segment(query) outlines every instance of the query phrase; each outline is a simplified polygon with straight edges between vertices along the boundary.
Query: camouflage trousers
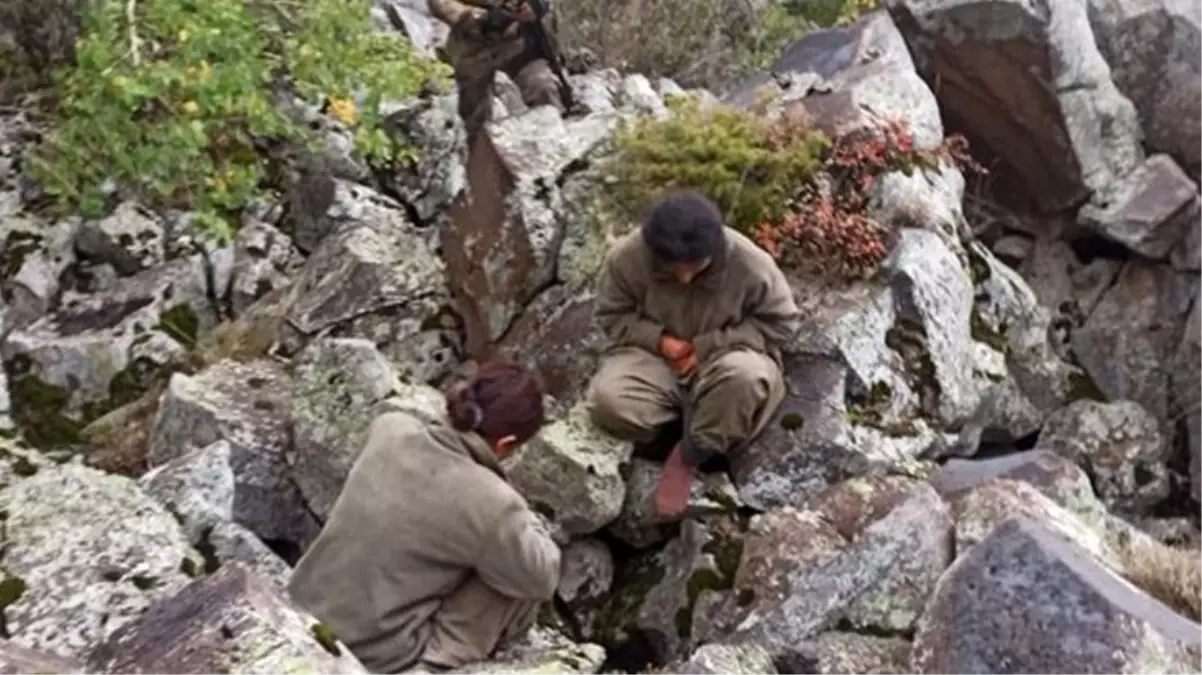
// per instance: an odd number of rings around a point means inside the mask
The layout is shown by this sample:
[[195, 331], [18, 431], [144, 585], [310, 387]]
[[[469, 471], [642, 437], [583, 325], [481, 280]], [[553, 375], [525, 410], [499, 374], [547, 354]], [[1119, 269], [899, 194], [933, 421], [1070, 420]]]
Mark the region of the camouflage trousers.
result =
[[[519, 89], [524, 103], [528, 106], [554, 105], [562, 114], [565, 110], [559, 94], [557, 79], [547, 61], [524, 52], [497, 68], [510, 77]], [[457, 70], [455, 77], [458, 90], [458, 109], [470, 142], [492, 116], [493, 86], [496, 70], [486, 69]]]

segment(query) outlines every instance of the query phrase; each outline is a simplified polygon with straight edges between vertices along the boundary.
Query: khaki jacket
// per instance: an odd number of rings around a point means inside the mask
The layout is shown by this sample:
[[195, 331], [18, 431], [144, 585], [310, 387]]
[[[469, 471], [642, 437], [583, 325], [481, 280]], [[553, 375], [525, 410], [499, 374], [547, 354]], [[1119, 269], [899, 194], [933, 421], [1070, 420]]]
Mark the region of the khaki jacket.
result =
[[551, 598], [559, 581], [560, 550], [541, 528], [522, 496], [508, 483], [494, 454], [479, 435], [459, 432], [444, 424], [429, 424], [402, 412], [389, 412], [378, 417], [321, 534], [298, 563], [288, 588], [296, 604], [328, 624], [371, 672], [397, 672], [418, 660], [431, 632], [430, 621], [441, 601], [472, 574], [504, 596], [537, 602]]
[[726, 247], [691, 284], [676, 282], [667, 266], [658, 265], [638, 229], [624, 236], [609, 252], [599, 281], [596, 314], [598, 323], [614, 347], [636, 346], [658, 353], [659, 338], [664, 331], [693, 342], [701, 363], [736, 348], [746, 348], [765, 354], [780, 362], [782, 348], [798, 332], [801, 316], [786, 278], [770, 255], [738, 231], [726, 227]]

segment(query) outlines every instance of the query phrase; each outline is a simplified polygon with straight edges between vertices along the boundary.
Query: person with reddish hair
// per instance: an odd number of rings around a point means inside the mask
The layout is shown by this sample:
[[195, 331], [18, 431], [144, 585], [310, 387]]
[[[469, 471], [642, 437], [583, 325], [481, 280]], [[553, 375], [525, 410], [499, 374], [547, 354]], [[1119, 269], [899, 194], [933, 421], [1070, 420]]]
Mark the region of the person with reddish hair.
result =
[[289, 582], [289, 593], [298, 606], [326, 623], [372, 673], [396, 673], [413, 667], [438, 672], [487, 659], [498, 647], [524, 635], [534, 621], [541, 603], [551, 599], [559, 583], [561, 552], [525, 499], [508, 483], [499, 461], [535, 435], [545, 422], [543, 389], [534, 375], [519, 366], [503, 362], [487, 362], [446, 396], [446, 418], [431, 422], [404, 412], [386, 412], [373, 421], [363, 450], [356, 461], [321, 533], [299, 562]]

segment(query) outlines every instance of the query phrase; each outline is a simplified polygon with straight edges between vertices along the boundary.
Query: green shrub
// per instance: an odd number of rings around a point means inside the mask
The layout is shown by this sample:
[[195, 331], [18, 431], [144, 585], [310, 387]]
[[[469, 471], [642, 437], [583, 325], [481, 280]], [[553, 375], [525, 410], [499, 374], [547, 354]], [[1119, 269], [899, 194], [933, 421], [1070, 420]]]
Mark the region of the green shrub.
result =
[[56, 127], [31, 155], [30, 172], [60, 210], [96, 217], [106, 209], [110, 184], [122, 196], [151, 206], [197, 210], [197, 225], [227, 237], [239, 209], [268, 186], [268, 166], [262, 150], [281, 144], [312, 142], [310, 130], [278, 106], [286, 92], [299, 96], [306, 104], [323, 105], [355, 131], [358, 148], [370, 162], [405, 160], [408, 150], [385, 135], [378, 112], [381, 100], [413, 95], [428, 77], [442, 73], [441, 66], [419, 59], [402, 38], [375, 32], [369, 17], [371, 0], [95, 0], [84, 18], [83, 36], [76, 45], [75, 62], [57, 72], [59, 111]]
[[748, 235], [785, 266], [805, 276], [834, 283], [872, 276], [893, 245], [897, 223], [878, 224], [868, 212], [876, 177], [894, 171], [934, 170], [947, 163], [978, 172], [984, 170], [969, 157], [965, 140], [958, 136], [949, 137], [935, 150], [916, 149], [910, 129], [897, 120], [885, 120], [873, 133], [855, 132], [830, 139], [813, 130], [805, 113], [796, 108], [779, 117], [767, 118], [756, 112], [721, 106], [704, 109], [694, 97], [673, 100], [673, 114], [663, 119], [641, 118], [619, 130], [605, 168], [610, 180], [605, 207], [623, 221], [633, 221], [665, 190], [688, 187], [705, 192], [723, 211], [730, 226]]
[[791, 210], [798, 187], [808, 182], [821, 163], [822, 153], [829, 144], [824, 135], [801, 125], [769, 121], [753, 113], [722, 105], [705, 109], [694, 97], [671, 98], [672, 116], [662, 120], [644, 116], [620, 128], [613, 141], [617, 151], [605, 167], [613, 182], [606, 201], [622, 217], [635, 220], [647, 205], [666, 190], [688, 186], [705, 192], [720, 206], [732, 226], [751, 235], [761, 222], [778, 220]]

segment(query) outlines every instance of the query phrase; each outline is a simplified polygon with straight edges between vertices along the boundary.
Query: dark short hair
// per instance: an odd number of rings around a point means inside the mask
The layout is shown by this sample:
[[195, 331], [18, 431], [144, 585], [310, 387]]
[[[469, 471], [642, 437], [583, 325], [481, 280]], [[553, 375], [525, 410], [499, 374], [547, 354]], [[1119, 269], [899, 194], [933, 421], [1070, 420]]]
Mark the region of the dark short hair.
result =
[[642, 235], [647, 246], [658, 259], [669, 264], [697, 262], [712, 257], [721, 251], [725, 240], [723, 217], [716, 204], [706, 196], [694, 190], [676, 190], [664, 196], [652, 205], [641, 228]]
[[518, 443], [522, 443], [534, 436], [545, 423], [544, 392], [536, 374], [516, 364], [499, 359], [482, 363], [466, 383], [446, 395], [447, 415], [453, 427], [463, 431], [474, 431], [492, 443], [509, 435], [515, 436]]

